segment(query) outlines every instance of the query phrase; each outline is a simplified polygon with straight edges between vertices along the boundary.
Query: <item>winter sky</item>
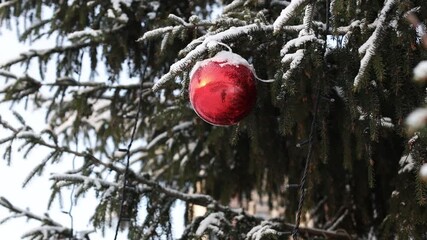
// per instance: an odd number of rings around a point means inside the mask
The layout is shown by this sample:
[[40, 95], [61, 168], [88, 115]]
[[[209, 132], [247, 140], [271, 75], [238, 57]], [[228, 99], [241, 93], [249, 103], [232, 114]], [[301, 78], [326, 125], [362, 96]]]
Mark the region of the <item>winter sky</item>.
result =
[[[19, 142], [16, 143], [14, 149], [11, 163], [9, 167], [6, 161], [0, 159], [0, 196], [6, 197], [10, 202], [17, 206], [25, 209], [27, 208], [32, 212], [41, 216], [47, 212], [47, 204], [50, 193], [50, 189], [51, 183], [48, 178], [53, 173], [61, 173], [72, 168], [72, 156], [66, 157], [61, 164], [49, 168], [44, 171], [43, 176], [34, 178], [23, 190], [22, 185], [24, 181], [33, 168], [45, 157], [46, 152], [36, 150], [25, 159], [23, 159], [22, 154], [16, 151]], [[54, 46], [54, 40], [42, 40], [30, 46], [19, 43], [17, 36], [15, 31], [2, 28], [0, 38], [0, 45], [2, 49], [0, 57], [0, 63], [17, 56], [22, 52], [32, 49], [44, 49]], [[11, 124], [17, 123], [12, 114], [12, 110], [18, 112], [27, 120], [29, 125], [37, 132], [41, 130], [45, 124], [43, 111], [35, 111], [30, 107], [25, 109], [24, 104], [16, 104], [12, 106], [5, 104], [0, 104], [0, 113], [2, 118], [7, 120]], [[72, 208], [73, 223], [75, 231], [82, 230], [88, 230], [92, 229], [89, 220], [97, 203], [93, 192], [90, 192], [85, 199], [79, 200], [78, 205]], [[40, 223], [32, 220], [28, 221], [24, 218], [19, 218], [0, 225], [0, 237], [10, 240], [20, 239], [25, 232], [40, 226]], [[68, 227], [71, 227], [71, 220], [68, 214], [63, 213], [70, 211], [70, 192], [64, 192], [62, 207], [56, 200], [49, 212], [50, 217]], [[178, 236], [182, 233], [183, 219], [183, 206], [178, 204], [174, 211], [174, 235]], [[91, 239], [114, 239], [114, 231], [107, 231], [103, 237], [101, 232], [97, 231], [96, 233], [90, 234]], [[53, 81], [55, 71], [53, 63], [48, 69], [45, 81]], [[29, 73], [32, 76], [38, 76], [38, 67], [36, 63], [31, 65]], [[0, 221], [11, 214], [5, 208], [0, 207]], [[23, 73], [22, 68], [15, 67], [10, 70], [18, 75]], [[7, 136], [5, 130], [0, 128], [0, 139]], [[5, 146], [0, 146], [0, 154], [3, 154]], [[83, 77], [88, 77], [89, 73], [86, 71], [82, 73]], [[4, 78], [0, 78], [0, 85], [4, 85]]]

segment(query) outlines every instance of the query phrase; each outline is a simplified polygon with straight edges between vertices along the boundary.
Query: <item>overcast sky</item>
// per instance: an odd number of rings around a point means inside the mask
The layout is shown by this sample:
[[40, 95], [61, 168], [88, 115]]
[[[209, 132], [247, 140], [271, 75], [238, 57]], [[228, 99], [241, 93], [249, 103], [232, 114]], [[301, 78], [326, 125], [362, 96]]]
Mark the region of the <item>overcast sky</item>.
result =
[[[45, 151], [35, 151], [26, 158], [28, 159], [23, 159], [22, 154], [16, 152], [16, 144], [14, 150], [11, 165], [8, 167], [6, 162], [0, 158], [0, 196], [4, 196], [12, 203], [22, 208], [28, 208], [36, 214], [43, 215], [47, 210], [47, 201], [50, 195], [50, 189], [51, 183], [48, 179], [51, 173], [61, 173], [72, 168], [72, 157], [65, 158], [63, 163], [54, 167], [50, 167], [43, 173], [43, 177], [37, 177], [24, 189], [22, 189], [22, 184], [27, 176], [31, 171], [46, 155]], [[55, 41], [43, 40], [31, 46], [20, 44], [14, 32], [3, 28], [0, 37], [0, 45], [2, 49], [0, 56], [0, 63], [19, 55], [19, 53], [31, 49], [42, 49], [52, 47]], [[44, 115], [43, 111], [33, 111], [33, 109], [24, 109], [24, 104], [19, 104], [12, 107], [5, 104], [0, 104], [0, 113], [2, 118], [7, 120], [12, 124], [18, 123], [13, 117], [12, 110], [19, 112], [27, 120], [29, 125], [34, 128], [35, 132], [39, 132], [44, 127]], [[74, 218], [74, 230], [87, 230], [92, 228], [88, 221], [97, 203], [92, 191], [84, 200], [79, 200], [78, 205], [73, 208], [72, 214]], [[35, 221], [27, 221], [23, 218], [21, 219], [14, 219], [4, 224], [0, 225], [0, 236], [9, 240], [21, 239], [22, 234], [32, 228], [40, 226], [40, 223]], [[69, 215], [63, 213], [62, 211], [68, 211], [70, 204], [70, 196], [69, 192], [63, 192], [64, 204], [62, 208], [59, 205], [57, 200], [49, 213], [53, 219], [67, 226], [71, 226]], [[173, 214], [175, 220], [173, 224], [175, 236], [179, 236], [182, 233], [184, 205], [180, 204]], [[105, 237], [101, 236], [100, 232], [91, 234], [91, 239], [113, 239], [113, 231], [108, 231]], [[48, 69], [46, 76], [46, 81], [53, 81], [55, 70], [53, 64]], [[38, 76], [38, 67], [36, 63], [30, 69], [30, 76]], [[0, 221], [10, 213], [0, 206]], [[6, 131], [0, 127], [0, 139], [8, 135]], [[18, 75], [22, 73], [19, 67], [14, 67], [11, 71]], [[0, 153], [2, 157], [5, 148], [4, 145], [0, 145]], [[4, 84], [5, 80], [2, 76], [0, 79], [0, 86]], [[88, 71], [83, 75], [88, 76]]]

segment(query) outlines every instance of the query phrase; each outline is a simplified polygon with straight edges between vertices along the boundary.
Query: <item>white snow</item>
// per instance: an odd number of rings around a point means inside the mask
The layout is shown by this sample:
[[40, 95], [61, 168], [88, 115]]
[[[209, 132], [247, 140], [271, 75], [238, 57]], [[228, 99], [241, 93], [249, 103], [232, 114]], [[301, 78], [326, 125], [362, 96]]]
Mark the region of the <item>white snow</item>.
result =
[[358, 51], [360, 55], [361, 55], [365, 54], [367, 50], [373, 43], [373, 35], [371, 35], [368, 40], [359, 47]]
[[[196, 47], [192, 50], [183, 58], [173, 64], [170, 68], [169, 72], [161, 77], [152, 88], [153, 91], [157, 91], [164, 83], [172, 79], [182, 72], [188, 68], [194, 63], [208, 50], [207, 43], [214, 41], [222, 43], [224, 41], [244, 36], [252, 32], [256, 32], [263, 31], [267, 32], [272, 30], [272, 25], [264, 25], [257, 23], [252, 24], [238, 27], [233, 27], [224, 31], [211, 35], [207, 37]], [[188, 45], [196, 43], [194, 41]], [[145, 35], [141, 38], [143, 39]]]
[[232, 65], [237, 66], [241, 65], [245, 66], [250, 69], [254, 72], [253, 66], [249, 64], [247, 60], [243, 58], [239, 55], [228, 51], [222, 51], [217, 53], [214, 57], [200, 61], [197, 62], [194, 66], [190, 72], [189, 76], [190, 78], [191, 79], [196, 70], [200, 68], [201, 67], [203, 67], [212, 62], [220, 63], [220, 67], [223, 67], [228, 65]]
[[339, 97], [345, 101], [347, 101], [347, 100], [344, 89], [342, 87], [338, 86], [334, 86], [333, 88], [336, 92]]
[[259, 240], [263, 239], [264, 236], [269, 235], [277, 235], [277, 231], [273, 229], [272, 230], [272, 226], [271, 222], [265, 221], [261, 223], [261, 224], [254, 227], [247, 233], [246, 238], [246, 239], [251, 240]]
[[18, 1], [16, 0], [9, 0], [11, 1], [7, 1], [0, 3], [0, 9], [8, 7], [16, 3]]
[[117, 183], [108, 181], [96, 178], [89, 177], [77, 174], [53, 174], [50, 178], [51, 180], [62, 181], [67, 181], [72, 182], [81, 181], [85, 183], [85, 185], [91, 184], [95, 186], [98, 190], [99, 189], [103, 186], [108, 187], [119, 187], [121, 186]]
[[323, 44], [324, 42], [324, 40], [319, 39], [314, 35], [305, 35], [291, 40], [286, 43], [280, 52], [282, 56], [288, 53], [290, 49], [295, 47], [299, 47], [303, 45], [308, 42], [318, 42], [319, 44]]
[[373, 33], [367, 41], [367, 43], [363, 44], [359, 49], [359, 53], [365, 53], [360, 63], [360, 67], [357, 75], [354, 80], [353, 87], [357, 87], [364, 76], [366, 72], [368, 66], [372, 58], [375, 54], [380, 42], [380, 38], [384, 35], [383, 31], [386, 27], [386, 18], [389, 11], [390, 11], [394, 4], [396, 4], [397, 0], [387, 0], [384, 4], [384, 6], [381, 11], [378, 17], [375, 21], [377, 22], [376, 27]]
[[409, 115], [406, 119], [405, 122], [408, 127], [412, 130], [415, 130], [421, 128], [425, 126], [427, 122], [427, 108], [419, 108], [410, 113]]
[[427, 163], [425, 163], [421, 166], [420, 171], [420, 176], [423, 178], [427, 178]]
[[131, 7], [130, 6], [132, 2], [132, 0], [110, 0], [112, 4], [114, 9], [117, 11], [121, 11], [120, 4], [121, 3], [125, 4], [127, 7]]
[[[168, 136], [169, 132], [169, 130], [158, 135], [147, 144], [146, 149], [149, 149], [156, 145], [160, 140]], [[188, 121], [189, 122], [184, 122], [179, 124], [172, 128], [172, 132], [179, 131], [184, 129], [192, 125], [192, 122]]]
[[415, 166], [415, 162], [411, 154], [407, 155], [402, 156], [399, 162], [399, 164], [401, 167], [398, 172], [400, 174], [405, 172], [409, 172], [412, 171]]
[[37, 134], [31, 131], [20, 131], [17, 135], [16, 137], [19, 138], [39, 138], [41, 137]]
[[381, 125], [381, 126], [389, 128], [393, 128], [394, 126], [393, 122], [392, 124], [392, 119], [388, 117], [382, 117], [380, 121]]
[[201, 236], [206, 230], [210, 228], [219, 226], [220, 224], [221, 219], [225, 218], [224, 217], [224, 213], [222, 212], [215, 212], [217, 213], [212, 213], [208, 215], [205, 219], [201, 221], [197, 230], [196, 231], [196, 235]]
[[100, 30], [96, 30], [89, 28], [84, 30], [78, 31], [76, 31], [69, 34], [67, 36], [68, 39], [74, 39], [81, 38], [87, 36], [94, 37], [98, 37], [103, 32]]
[[22, 238], [31, 236], [32, 235], [37, 233], [41, 233], [43, 236], [42, 240], [43, 239], [53, 239], [48, 236], [57, 233], [62, 233], [69, 229], [59, 226], [40, 226], [42, 227], [37, 227], [30, 230], [26, 232], [22, 235]]
[[421, 24], [418, 24], [415, 28], [418, 38], [419, 41], [426, 33], [426, 27], [423, 23], [419, 23]]
[[281, 30], [284, 25], [288, 22], [290, 18], [296, 14], [297, 14], [297, 9], [308, 2], [308, 0], [292, 0], [290, 4], [284, 9], [282, 11], [280, 15], [275, 21], [273, 24], [274, 32], [277, 32]]
[[286, 82], [292, 76], [293, 72], [301, 63], [304, 57], [305, 50], [304, 49], [300, 49], [295, 52], [296, 53], [291, 54], [287, 54], [283, 57], [282, 62], [282, 63], [286, 63], [290, 62], [290, 67], [283, 75], [283, 82]]
[[55, 126], [52, 130], [57, 134], [65, 133], [65, 131], [71, 127], [72, 127], [78, 116], [77, 117], [77, 112], [73, 112], [67, 116], [65, 121], [60, 124], [59, 126]]
[[414, 80], [417, 81], [426, 81], [427, 79], [427, 61], [421, 61], [413, 70]]
[[391, 195], [391, 197], [397, 197], [399, 194], [399, 192], [395, 190], [394, 190]]
[[235, 0], [233, 1], [229, 4], [225, 6], [224, 6], [223, 10], [223, 14], [224, 14], [231, 11], [232, 10], [238, 7], [243, 6], [246, 0]]
[[409, 140], [408, 139], [408, 144], [411, 145], [413, 145], [419, 137], [419, 134], [420, 133], [416, 132], [413, 137]]

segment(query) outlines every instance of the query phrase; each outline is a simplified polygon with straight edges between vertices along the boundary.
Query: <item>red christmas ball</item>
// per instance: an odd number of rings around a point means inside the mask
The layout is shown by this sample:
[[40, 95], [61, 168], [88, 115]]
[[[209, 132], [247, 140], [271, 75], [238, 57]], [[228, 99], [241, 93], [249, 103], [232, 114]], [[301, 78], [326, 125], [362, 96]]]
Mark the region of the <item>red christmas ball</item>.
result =
[[196, 113], [205, 121], [211, 124], [223, 126], [236, 124], [250, 113], [256, 102], [256, 89], [253, 69], [249, 63], [239, 55], [229, 52], [224, 51], [219, 53], [212, 58], [199, 62], [194, 66], [190, 74], [189, 95], [192, 106]]

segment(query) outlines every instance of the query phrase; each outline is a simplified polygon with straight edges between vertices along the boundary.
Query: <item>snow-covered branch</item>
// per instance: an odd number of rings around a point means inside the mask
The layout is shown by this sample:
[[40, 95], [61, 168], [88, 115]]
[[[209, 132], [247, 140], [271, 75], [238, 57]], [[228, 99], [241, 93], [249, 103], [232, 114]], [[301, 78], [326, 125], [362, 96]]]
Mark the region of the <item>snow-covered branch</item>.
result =
[[[255, 240], [262, 239], [262, 237], [271, 236], [275, 237], [279, 239], [285, 239], [286, 236], [290, 236], [295, 226], [292, 224], [287, 223], [277, 222], [277, 220], [272, 221], [267, 220], [262, 222], [258, 225], [253, 227], [246, 235], [246, 240]], [[307, 236], [320, 236], [329, 239], [352, 239], [354, 238], [345, 232], [334, 231], [315, 228], [303, 227], [299, 227], [299, 231], [302, 235]]]
[[36, 220], [48, 225], [58, 227], [64, 227], [58, 222], [57, 222], [48, 216], [47, 215], [41, 216], [35, 214], [27, 210], [18, 207], [9, 202], [5, 197], [0, 197], [0, 205], [6, 208], [10, 211], [21, 215], [27, 217], [27, 218]]
[[223, 10], [223, 14], [227, 13], [239, 7], [243, 6], [246, 1], [247, 0], [235, 0], [233, 1], [229, 4], [225, 6], [224, 6]]
[[[190, 194], [182, 192], [178, 190], [173, 189], [163, 185], [158, 182], [151, 180], [149, 174], [138, 174], [130, 169], [129, 175], [134, 176], [135, 180], [150, 187], [154, 190], [156, 190], [170, 197], [184, 201], [190, 203], [196, 204], [202, 206], [212, 206], [213, 209], [216, 210], [233, 215], [238, 215], [240, 212], [240, 210], [231, 209], [227, 206], [223, 205], [219, 203], [209, 195], [199, 194]], [[124, 173], [125, 169], [119, 167], [112, 163], [106, 163], [102, 161], [91, 155], [85, 159], [93, 162], [94, 164], [101, 165], [116, 172], [120, 173]]]
[[284, 9], [283, 9], [280, 15], [275, 21], [273, 24], [274, 30], [274, 32], [278, 32], [282, 30], [282, 28], [291, 18], [297, 14], [298, 14], [298, 10], [304, 6], [310, 1], [308, 0], [294, 0]]
[[210, 213], [206, 218], [201, 221], [196, 231], [196, 236], [202, 236], [206, 231], [210, 231], [217, 236], [224, 236], [224, 233], [220, 228], [221, 223], [223, 222], [227, 223], [228, 222], [225, 218], [225, 216], [223, 212], [213, 212], [215, 213]]
[[51, 180], [54, 180], [58, 182], [60, 181], [77, 182], [82, 182], [86, 185], [87, 184], [91, 184], [95, 186], [99, 189], [102, 187], [110, 187], [112, 186], [118, 188], [121, 186], [117, 183], [111, 182], [97, 178], [89, 177], [77, 174], [55, 174], [50, 177]]
[[178, 23], [180, 25], [174, 26], [169, 26], [155, 29], [145, 32], [142, 37], [137, 40], [138, 41], [142, 41], [155, 39], [167, 34], [168, 33], [172, 33], [176, 34], [179, 33], [186, 28], [194, 28], [204, 26], [211, 26], [216, 24], [208, 21], [203, 21], [195, 17], [190, 18], [190, 22], [186, 22], [181, 18], [173, 14], [170, 14], [168, 18]]
[[57, 53], [61, 53], [69, 51], [81, 49], [89, 46], [93, 43], [77, 43], [79, 44], [74, 44], [66, 46], [59, 46], [51, 48], [45, 49], [37, 49], [39, 50], [32, 49], [26, 52], [20, 53], [20, 55], [19, 56], [12, 59], [10, 59], [0, 64], [0, 69], [9, 67], [17, 63], [30, 60], [35, 57], [44, 57]]
[[[0, 205], [6, 208], [10, 211], [14, 213], [14, 215], [8, 217], [1, 221], [0, 222], [1, 224], [12, 218], [25, 217], [29, 219], [35, 220], [40, 222], [41, 226], [32, 229], [23, 233], [22, 238], [31, 237], [36, 240], [35, 236], [40, 235], [43, 237], [40, 239], [54, 239], [51, 237], [56, 237], [57, 240], [59, 236], [66, 237], [71, 237], [71, 235], [76, 234], [72, 239], [88, 239], [88, 235], [94, 232], [94, 230], [77, 231], [75, 232], [71, 229], [62, 225], [58, 222], [54, 220], [46, 214], [42, 216], [33, 213], [28, 210], [20, 208], [16, 206], [11, 203], [4, 197], [0, 197]], [[81, 236], [80, 238], [76, 236]]]
[[6, 8], [15, 4], [19, 1], [17, 0], [10, 0], [8, 1], [7, 1], [0, 3], [0, 10], [4, 8]]
[[270, 25], [251, 24], [244, 26], [231, 28], [222, 32], [206, 37], [203, 42], [202, 42], [185, 56], [185, 57], [173, 64], [170, 68], [169, 72], [162, 76], [159, 80], [153, 87], [153, 91], [157, 91], [160, 87], [168, 81], [174, 78], [179, 74], [187, 69], [204, 55], [208, 50], [211, 45], [215, 43], [221, 43], [228, 40], [235, 39], [242, 36], [247, 35], [254, 32], [267, 31], [265, 32], [272, 31], [272, 26]]
[[248, 232], [246, 236], [246, 240], [257, 240], [262, 239], [265, 237], [269, 236], [273, 238], [277, 238], [280, 237], [284, 239], [286, 235], [287, 236], [291, 236], [291, 232], [281, 232], [274, 229], [275, 227], [279, 227], [279, 224], [270, 222], [271, 221], [263, 221], [261, 224], [254, 227]]
[[314, 8], [314, 4], [312, 3], [308, 4], [307, 5], [305, 8], [305, 12], [303, 20], [303, 24], [304, 26], [305, 32], [300, 33], [301, 35], [305, 35], [312, 34], [311, 29], [312, 31], [313, 20]]
[[324, 42], [324, 40], [320, 39], [319, 39], [314, 35], [305, 35], [291, 40], [286, 43], [281, 50], [281, 55], [284, 56], [293, 48], [298, 48], [305, 45], [307, 43], [311, 42], [315, 42], [322, 45]]
[[304, 57], [305, 50], [304, 49], [300, 49], [295, 52], [296, 53], [288, 54], [287, 54], [283, 57], [282, 62], [284, 64], [290, 64], [289, 69], [284, 73], [282, 78], [284, 83], [285, 84], [287, 80], [291, 77], [293, 73], [298, 67], [301, 63]]
[[366, 74], [367, 68], [372, 58], [376, 53], [376, 51], [380, 43], [381, 39], [384, 34], [383, 32], [387, 25], [386, 20], [388, 12], [390, 11], [397, 2], [397, 0], [387, 0], [384, 4], [384, 6], [381, 11], [377, 19], [376, 20], [377, 24], [375, 29], [373, 33], [369, 38], [359, 49], [359, 53], [364, 55], [361, 61], [359, 71], [356, 77], [355, 77], [353, 85], [357, 88], [360, 82]]
[[290, 5], [290, 1], [282, 0], [272, 0], [270, 4], [272, 6], [276, 5], [280, 6], [284, 6], [286, 7]]
[[41, 226], [29, 230], [28, 232], [23, 233], [22, 238], [30, 237], [35, 235], [40, 234], [43, 236], [42, 239], [51, 239], [53, 235], [61, 234], [65, 236], [69, 236], [71, 232], [70, 229], [64, 227], [52, 226]]
[[[158, 135], [148, 143], [146, 148], [149, 149], [156, 145], [161, 139], [163, 139], [168, 136], [169, 133], [170, 135], [170, 131], [166, 131]], [[173, 127], [171, 130], [173, 132], [179, 131], [184, 129], [187, 128], [192, 125], [192, 124], [191, 120], [190, 122], [185, 122]]]

